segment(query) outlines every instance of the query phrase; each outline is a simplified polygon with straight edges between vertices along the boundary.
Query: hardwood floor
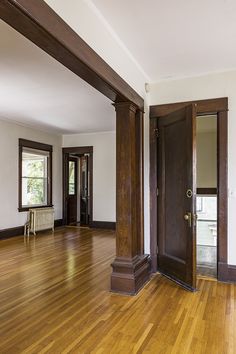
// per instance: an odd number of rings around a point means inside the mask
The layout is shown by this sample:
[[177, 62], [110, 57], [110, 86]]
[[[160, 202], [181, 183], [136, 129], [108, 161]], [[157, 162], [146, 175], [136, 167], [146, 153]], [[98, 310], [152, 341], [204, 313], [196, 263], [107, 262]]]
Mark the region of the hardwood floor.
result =
[[236, 353], [236, 286], [203, 279], [198, 280], [199, 291], [195, 293], [187, 292], [160, 275], [156, 275], [135, 298], [109, 293], [111, 271], [110, 264], [115, 256], [115, 232], [107, 230], [91, 230], [84, 228], [67, 228], [56, 230], [54, 236], [49, 233], [44, 233], [36, 237], [32, 237], [28, 243], [21, 237], [0, 241], [0, 354], [29, 353], [56, 353], [97, 353], [151, 353], [155, 354], [164, 353], [200, 353], [213, 354]]

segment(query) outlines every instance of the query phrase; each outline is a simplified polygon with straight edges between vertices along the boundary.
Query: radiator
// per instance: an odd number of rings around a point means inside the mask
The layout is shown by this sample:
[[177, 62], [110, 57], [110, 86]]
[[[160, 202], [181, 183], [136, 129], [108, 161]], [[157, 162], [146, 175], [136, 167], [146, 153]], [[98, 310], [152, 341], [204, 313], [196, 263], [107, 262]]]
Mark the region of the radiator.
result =
[[54, 230], [54, 208], [50, 207], [48, 208], [43, 208], [29, 209], [29, 220], [27, 224], [26, 222], [25, 229], [25, 235], [27, 231], [28, 236], [32, 232], [35, 236], [37, 231], [52, 229], [53, 232]]

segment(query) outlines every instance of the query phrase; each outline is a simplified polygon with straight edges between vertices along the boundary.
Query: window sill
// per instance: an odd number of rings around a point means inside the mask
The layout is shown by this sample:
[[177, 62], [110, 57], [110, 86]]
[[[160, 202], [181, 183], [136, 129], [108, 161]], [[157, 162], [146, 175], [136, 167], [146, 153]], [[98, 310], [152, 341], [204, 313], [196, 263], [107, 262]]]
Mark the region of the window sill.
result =
[[51, 204], [47, 205], [38, 206], [26, 207], [19, 207], [18, 210], [20, 212], [25, 212], [29, 211], [29, 209], [45, 208], [51, 207], [55, 206]]

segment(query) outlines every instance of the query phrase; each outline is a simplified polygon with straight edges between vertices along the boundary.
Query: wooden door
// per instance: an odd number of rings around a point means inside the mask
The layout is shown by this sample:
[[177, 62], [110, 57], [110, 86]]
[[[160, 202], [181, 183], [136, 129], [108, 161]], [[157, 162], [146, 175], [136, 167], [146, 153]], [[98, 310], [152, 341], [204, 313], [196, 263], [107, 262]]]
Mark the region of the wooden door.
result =
[[80, 157], [80, 225], [85, 225], [85, 226], [89, 224], [89, 173], [89, 165], [88, 167], [89, 156], [87, 155], [83, 155], [85, 156]]
[[77, 222], [77, 182], [78, 166], [78, 162], [77, 158], [73, 157], [69, 157], [68, 162], [68, 169], [67, 190], [67, 223], [70, 224], [76, 224]]
[[157, 184], [158, 188], [157, 192], [158, 196], [158, 233], [157, 237], [158, 241], [157, 254], [158, 270], [165, 275], [191, 290], [196, 289], [196, 213], [195, 209], [196, 191], [196, 114], [194, 105], [190, 105], [186, 107], [158, 119], [158, 180]]

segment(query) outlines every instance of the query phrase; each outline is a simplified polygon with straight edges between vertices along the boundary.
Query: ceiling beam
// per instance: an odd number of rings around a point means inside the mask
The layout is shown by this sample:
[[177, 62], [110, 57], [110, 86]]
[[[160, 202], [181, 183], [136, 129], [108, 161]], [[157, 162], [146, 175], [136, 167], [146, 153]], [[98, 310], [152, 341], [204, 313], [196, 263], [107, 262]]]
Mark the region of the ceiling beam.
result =
[[35, 44], [96, 89], [114, 102], [133, 102], [138, 108], [143, 109], [144, 105], [143, 98], [116, 73], [78, 34], [67, 24], [56, 13], [44, 0], [0, 0], [0, 18]]

